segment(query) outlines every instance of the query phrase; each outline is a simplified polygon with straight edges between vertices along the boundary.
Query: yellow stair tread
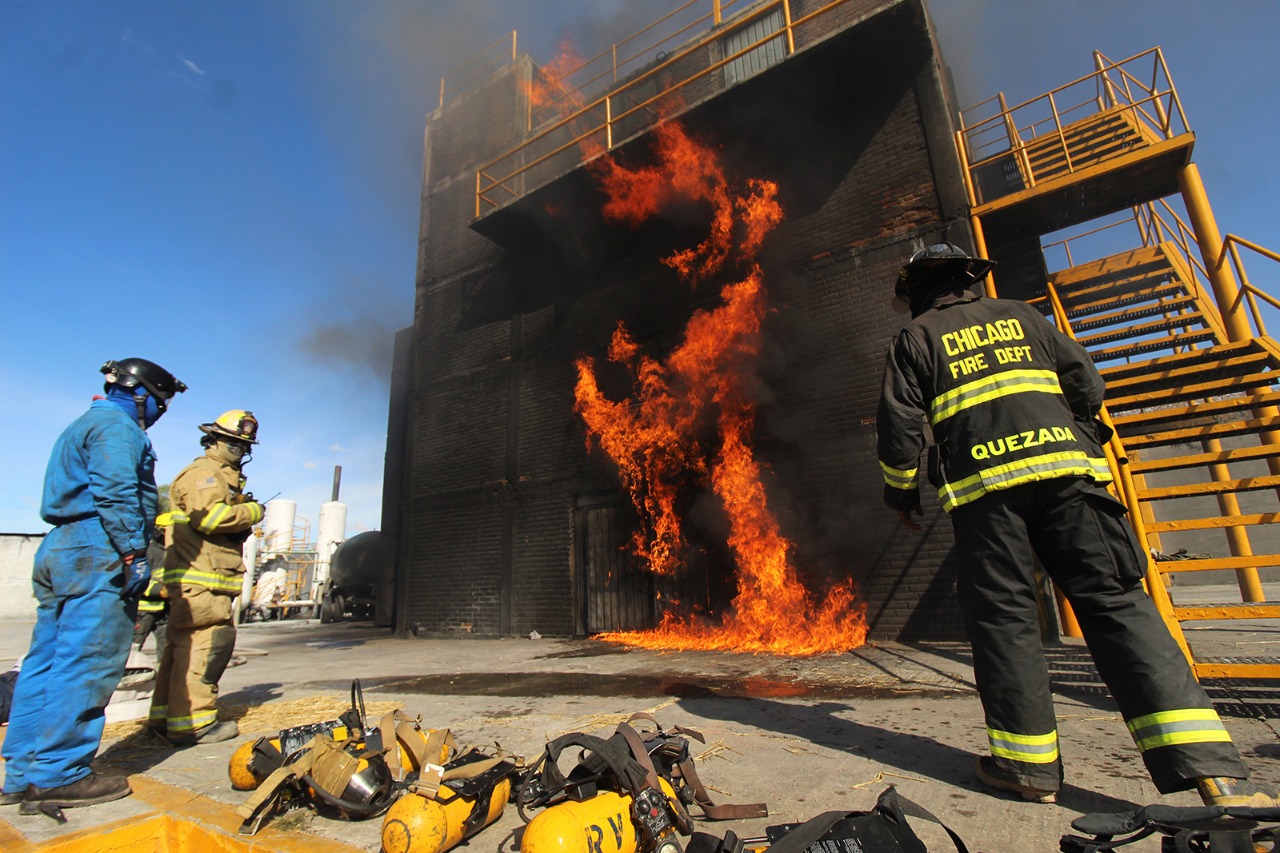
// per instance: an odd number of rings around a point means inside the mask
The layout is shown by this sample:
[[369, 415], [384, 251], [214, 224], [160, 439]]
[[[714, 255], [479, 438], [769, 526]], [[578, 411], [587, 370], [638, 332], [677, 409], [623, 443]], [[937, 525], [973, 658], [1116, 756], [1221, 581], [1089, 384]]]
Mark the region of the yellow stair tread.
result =
[[1198, 679], [1230, 679], [1253, 680], [1268, 680], [1280, 678], [1280, 662], [1216, 661], [1202, 661], [1198, 660], [1193, 663], [1193, 669]]
[[[1145, 521], [1143, 527], [1148, 534], [1154, 534], [1195, 530], [1216, 529], [1264, 524], [1280, 523], [1280, 512], [1271, 512], [1267, 513], [1245, 514], [1226, 516], [1214, 516], [1192, 519], [1182, 519], [1163, 521]], [[1166, 561], [1172, 563], [1182, 561]], [[1163, 565], [1161, 561], [1156, 565]]]
[[1144, 447], [1181, 443], [1201, 439], [1254, 433], [1258, 431], [1280, 430], [1280, 415], [1246, 420], [1209, 424], [1177, 429], [1169, 429], [1153, 432], [1124, 435], [1123, 442], [1125, 447], [1132, 450]]
[[1053, 272], [1048, 278], [1056, 284], [1068, 284], [1074, 281], [1083, 280], [1112, 275], [1121, 275], [1137, 267], [1160, 263], [1166, 259], [1159, 245], [1138, 247], [1120, 252], [1095, 260], [1073, 265]]
[[[1191, 294], [1181, 293], [1168, 298], [1152, 300], [1139, 304], [1129, 303], [1117, 310], [1074, 321], [1072, 327], [1077, 336], [1083, 331], [1106, 326], [1110, 326], [1171, 311], [1179, 312], [1173, 316], [1182, 316], [1185, 312], [1181, 309], [1195, 309], [1199, 301]], [[1195, 316], [1201, 316], [1198, 311]]]
[[1080, 294], [1080, 299], [1072, 299], [1059, 292], [1059, 299], [1072, 323], [1073, 329], [1078, 330], [1088, 324], [1097, 322], [1100, 318], [1096, 316], [1101, 312], [1115, 310], [1133, 310], [1133, 306], [1156, 304], [1161, 300], [1190, 297], [1189, 291], [1180, 280], [1162, 280], [1155, 284], [1139, 282], [1139, 286], [1111, 285], [1092, 287]]
[[1155, 562], [1156, 569], [1162, 574], [1174, 574], [1182, 572], [1205, 571], [1224, 569], [1230, 570], [1280, 566], [1280, 554], [1255, 554], [1244, 556], [1227, 556], [1206, 558], [1162, 561]]
[[1271, 355], [1252, 340], [1237, 342], [1227, 342], [1212, 348], [1173, 354], [1106, 368], [1101, 371], [1109, 386], [1119, 382], [1150, 381], [1152, 376], [1173, 376], [1194, 375], [1198, 366], [1206, 362], [1216, 363], [1227, 360], [1243, 360], [1266, 363]]
[[[1178, 314], [1148, 322], [1077, 337], [1076, 341], [1087, 348], [1094, 343], [1122, 339], [1128, 337], [1137, 337], [1162, 331], [1190, 326], [1195, 326], [1212, 334], [1212, 329], [1207, 329], [1203, 315], [1198, 312]], [[1138, 340], [1135, 344], [1147, 343], [1147, 341]], [[1178, 334], [1168, 337], [1183, 337]]]
[[1090, 354], [1095, 361], [1100, 361], [1147, 353], [1164, 349], [1171, 349], [1188, 346], [1194, 343], [1202, 343], [1216, 338], [1216, 331], [1206, 328], [1200, 331], [1168, 335], [1163, 337], [1136, 341], [1120, 346], [1097, 350], [1092, 350]]
[[1154, 488], [1136, 489], [1138, 500], [1149, 501], [1172, 499], [1176, 498], [1230, 493], [1280, 488], [1280, 475], [1261, 476]]
[[[1144, 382], [1108, 383], [1106, 404], [1111, 410], [1122, 411], [1131, 408], [1187, 399], [1220, 397], [1237, 392], [1247, 392], [1251, 389], [1258, 389], [1260, 393], [1269, 393], [1273, 384], [1280, 380], [1280, 372], [1251, 373], [1235, 376], [1217, 377], [1204, 382], [1187, 384], [1187, 380], [1203, 375], [1206, 371], [1198, 371], [1184, 376], [1180, 371], [1165, 377], [1152, 377]], [[1140, 386], [1146, 389], [1124, 395], [1116, 392], [1124, 390], [1126, 386]]]
[[1280, 403], [1280, 392], [1273, 391], [1261, 394], [1242, 394], [1226, 399], [1202, 401], [1195, 401], [1189, 404], [1136, 412], [1113, 416], [1113, 424], [1123, 433], [1127, 427], [1143, 425], [1164, 420], [1190, 420], [1201, 418], [1214, 417], [1223, 413], [1270, 406]]
[[1280, 617], [1280, 602], [1266, 602], [1190, 605], [1173, 607], [1173, 615], [1180, 621], [1211, 621], [1231, 619], [1267, 619]]
[[1225, 463], [1267, 459], [1280, 457], [1280, 445], [1260, 445], [1225, 450], [1159, 458], [1154, 457], [1130, 460], [1130, 470], [1134, 473], [1175, 470], [1180, 468], [1199, 467], [1216, 463]]

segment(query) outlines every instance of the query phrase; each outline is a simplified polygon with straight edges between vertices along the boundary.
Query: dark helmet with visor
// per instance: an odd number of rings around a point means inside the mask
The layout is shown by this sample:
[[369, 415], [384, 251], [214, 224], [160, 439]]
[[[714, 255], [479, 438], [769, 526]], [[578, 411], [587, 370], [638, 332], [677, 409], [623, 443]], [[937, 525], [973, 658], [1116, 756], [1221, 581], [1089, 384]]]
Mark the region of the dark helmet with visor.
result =
[[904, 265], [895, 283], [895, 298], [908, 303], [915, 296], [932, 289], [939, 284], [957, 279], [965, 286], [984, 279], [996, 264], [991, 260], [972, 257], [952, 243], [940, 242], [915, 252]]
[[103, 389], [109, 391], [113, 386], [128, 389], [142, 387], [154, 398], [161, 414], [165, 411], [168, 402], [175, 394], [185, 392], [188, 386], [162, 367], [148, 360], [139, 358], [127, 358], [119, 360], [109, 360], [101, 366], [100, 370], [106, 377]]

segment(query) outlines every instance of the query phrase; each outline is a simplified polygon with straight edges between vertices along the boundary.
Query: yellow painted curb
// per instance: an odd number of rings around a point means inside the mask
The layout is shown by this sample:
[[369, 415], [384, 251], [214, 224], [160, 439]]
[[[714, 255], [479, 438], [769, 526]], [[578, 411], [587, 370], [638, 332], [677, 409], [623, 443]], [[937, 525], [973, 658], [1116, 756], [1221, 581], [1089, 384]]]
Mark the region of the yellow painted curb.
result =
[[254, 836], [240, 836], [238, 830], [242, 822], [232, 805], [216, 801], [186, 789], [165, 784], [143, 776], [130, 777], [134, 799], [153, 809], [151, 813], [68, 833], [41, 843], [32, 842], [7, 821], [0, 820], [0, 849], [8, 853], [180, 853], [187, 850], [205, 853], [354, 853], [362, 848], [300, 831], [280, 831], [269, 824]]

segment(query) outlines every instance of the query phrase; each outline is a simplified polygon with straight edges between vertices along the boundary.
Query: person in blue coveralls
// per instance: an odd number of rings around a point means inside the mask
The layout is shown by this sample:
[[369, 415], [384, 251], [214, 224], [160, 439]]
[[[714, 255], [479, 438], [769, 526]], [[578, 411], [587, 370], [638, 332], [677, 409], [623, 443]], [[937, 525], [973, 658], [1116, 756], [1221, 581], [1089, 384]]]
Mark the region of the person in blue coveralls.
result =
[[105, 398], [100, 397], [57, 438], [46, 470], [41, 507], [42, 519], [53, 526], [35, 555], [32, 582], [37, 603], [36, 624], [16, 687], [3, 749], [5, 773], [0, 803], [19, 804], [22, 815], [108, 802], [131, 794], [127, 777], [99, 774], [90, 767], [99, 747], [104, 726], [104, 710], [123, 672], [130, 650], [138, 599], [149, 581], [151, 569], [145, 555], [157, 509], [156, 456], [146, 431], [162, 416], [174, 395], [186, 390], [186, 385], [155, 363], [136, 357], [103, 364]]

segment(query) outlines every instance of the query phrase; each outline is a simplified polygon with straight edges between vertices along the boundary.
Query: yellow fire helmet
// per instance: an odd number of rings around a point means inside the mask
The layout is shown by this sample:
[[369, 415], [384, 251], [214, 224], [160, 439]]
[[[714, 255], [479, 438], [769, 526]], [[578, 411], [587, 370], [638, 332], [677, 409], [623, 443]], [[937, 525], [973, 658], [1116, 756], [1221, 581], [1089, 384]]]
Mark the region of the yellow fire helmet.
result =
[[219, 438], [225, 438], [247, 442], [252, 445], [258, 444], [256, 437], [259, 423], [250, 410], [230, 410], [220, 415], [214, 422], [199, 425], [199, 429], [207, 435]]

